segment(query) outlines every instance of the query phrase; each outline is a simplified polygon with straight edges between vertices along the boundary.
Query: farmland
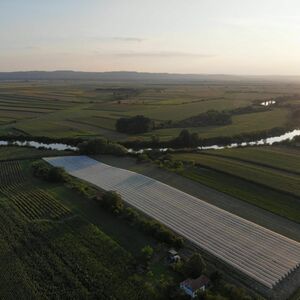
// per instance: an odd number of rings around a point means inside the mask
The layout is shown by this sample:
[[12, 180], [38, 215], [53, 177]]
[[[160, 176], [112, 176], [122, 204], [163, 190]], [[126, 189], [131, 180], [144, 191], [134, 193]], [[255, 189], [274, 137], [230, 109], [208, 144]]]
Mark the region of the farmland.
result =
[[[143, 299], [142, 292], [148, 293], [144, 283], [155, 289], [160, 286], [161, 277], [172, 278], [175, 273], [165, 266], [163, 253], [167, 251], [156, 240], [125, 221], [122, 217], [117, 217], [103, 210], [90, 194], [86, 199], [86, 183], [62, 184], [45, 182], [32, 176], [30, 166], [33, 159], [74, 154], [65, 152], [9, 146], [0, 148], [0, 213], [3, 217], [0, 228], [7, 228], [0, 241], [0, 250], [7, 259], [0, 267], [11, 270], [0, 288], [0, 297], [11, 299], [12, 289], [16, 282], [20, 282], [16, 295], [24, 293], [29, 299], [50, 298], [56, 293], [60, 297], [76, 298], [72, 292], [78, 290], [78, 298], [93, 298], [96, 293], [106, 300], [108, 294], [113, 294], [114, 298]], [[167, 141], [175, 138], [182, 131], [185, 120], [215, 110], [222, 114], [230, 114], [230, 122], [225, 124], [186, 126], [190, 133], [197, 133], [200, 139], [239, 136], [244, 138], [244, 134], [264, 132], [277, 127], [285, 129], [296, 124], [291, 122], [293, 111], [299, 109], [300, 85], [295, 83], [213, 81], [176, 83], [137, 81], [118, 82], [83, 80], [67, 81], [32, 81], [0, 82], [0, 135], [23, 135], [33, 138], [37, 136], [55, 138], [80, 138], [88, 140], [104, 137], [117, 142], [144, 141]], [[213, 151], [191, 152], [187, 149], [178, 152], [162, 153], [144, 163], [136, 163], [136, 157], [111, 157], [118, 167], [131, 160], [130, 169], [151, 176], [188, 194], [188, 203], [193, 202], [196, 197], [204, 200], [203, 205], [215, 205], [227, 212], [226, 216], [233, 214], [298, 241], [300, 237], [299, 225], [300, 208], [299, 151], [297, 147], [281, 146], [228, 149]], [[231, 235], [225, 238], [231, 241], [234, 248], [228, 248], [224, 239], [211, 240], [206, 248], [201, 247], [213, 232], [206, 231], [203, 239], [193, 240], [210, 259], [214, 266], [216, 257], [228, 263], [234, 280], [242, 273], [248, 280], [236, 281], [243, 285], [271, 287], [283, 277], [292, 265], [283, 261], [272, 271], [270, 257], [277, 255], [269, 246], [267, 255], [261, 253], [258, 263], [251, 253], [246, 253], [248, 240], [254, 241], [254, 236], [242, 238], [241, 246]], [[159, 200], [144, 200], [145, 195], [158, 195], [150, 188], [152, 181], [137, 186], [140, 190], [133, 198], [129, 191], [135, 182], [128, 181], [129, 189], [121, 185], [112, 186], [113, 179], [108, 169], [99, 187], [120, 191], [127, 202], [163, 223], [188, 239], [194, 238], [187, 227], [196, 225], [192, 232], [202, 230], [203, 224], [197, 223], [204, 215], [195, 213], [187, 225], [181, 216], [186, 213], [182, 203], [161, 201], [167, 191], [159, 193]], [[116, 130], [116, 124], [119, 118], [129, 118], [142, 114], [151, 119], [154, 127], [148, 132], [136, 134]], [[154, 262], [149, 264], [149, 277], [135, 280], [137, 262], [145, 245], [150, 245], [157, 253]], [[218, 227], [208, 230], [219, 231], [225, 226], [210, 218], [210, 223], [204, 224], [204, 228], [211, 228], [211, 223]], [[180, 170], [169, 169], [168, 162], [173, 163], [178, 161], [185, 162]], [[279, 99], [275, 104], [265, 108], [259, 103], [272, 99]], [[168, 216], [169, 205], [181, 211]], [[230, 253], [235, 253], [240, 261], [234, 262]], [[109, 253], [116, 258], [111, 268]], [[95, 157], [101, 161], [110, 159], [101, 155]], [[94, 186], [89, 186], [88, 190], [96, 191]], [[280, 248], [285, 242], [275, 246]], [[235, 221], [225, 219], [231, 224]], [[182, 229], [177, 230], [179, 222]], [[238, 231], [238, 236], [245, 234]], [[267, 243], [262, 239], [261, 244]]]
[[[63, 137], [98, 137], [103, 136], [114, 140], [123, 141], [129, 139], [140, 139], [149, 140], [153, 134], [164, 140], [168, 140], [178, 135], [182, 128], [157, 128], [149, 133], [134, 135], [128, 135], [117, 132], [115, 128], [116, 120], [121, 117], [128, 117], [138, 115], [144, 115], [158, 123], [167, 122], [176, 122], [214, 109], [220, 111], [228, 111], [253, 106], [259, 107], [259, 103], [266, 100], [283, 96], [288, 97], [300, 92], [300, 87], [296, 84], [280, 84], [248, 82], [244, 83], [234, 82], [223, 83], [223, 82], [168, 84], [161, 83], [151, 84], [144, 82], [125, 82], [68, 81], [64, 82], [56, 81], [52, 82], [33, 81], [29, 82], [22, 82], [0, 83], [0, 134], [24, 134], [36, 136]], [[289, 100], [279, 102], [274, 106], [259, 112], [252, 112], [234, 115], [231, 124], [225, 126], [189, 127], [190, 132], [196, 132], [203, 138], [234, 135], [272, 129], [276, 127], [284, 127], [288, 123], [291, 107], [298, 106], [298, 100], [287, 98]]]
[[[47, 150], [43, 150], [26, 147], [10, 146], [6, 146], [4, 147], [0, 147], [0, 161], [13, 160], [31, 159], [44, 157], [45, 156], [50, 156], [61, 155], [61, 151]], [[69, 154], [66, 151], [65, 154]]]
[[131, 254], [106, 235], [98, 228], [77, 215], [58, 200], [55, 196], [44, 189], [37, 188], [38, 182], [33, 182], [28, 167], [28, 162], [12, 161], [8, 162], [1, 162], [0, 187], [0, 245], [1, 261], [0, 299], [38, 299], [69, 298], [76, 299], [89, 298], [106, 299], [113, 295], [117, 300], [125, 297], [129, 299], [143, 299], [146, 294], [141, 288], [140, 284], [132, 281], [134, 260]]
[[[279, 265], [287, 267], [290, 263], [284, 262], [280, 263], [281, 259], [285, 259], [287, 251], [293, 251], [288, 256], [291, 261], [295, 259], [291, 266], [292, 269], [299, 264], [300, 258], [297, 254], [299, 243], [292, 241], [247, 221], [238, 218], [233, 215], [221, 210], [193, 197], [154, 180], [138, 174], [106, 165], [85, 157], [63, 157], [46, 159], [55, 166], [62, 166], [73, 175], [82, 179], [86, 180], [107, 190], [116, 190], [131, 204], [170, 227], [174, 230], [208, 251], [232, 265], [265, 286], [271, 287], [283, 277], [286, 271]], [[274, 270], [274, 261], [269, 264], [267, 259], [272, 259], [275, 255], [279, 264]], [[248, 239], [255, 238], [256, 242], [251, 244], [251, 252], [247, 253], [250, 245]], [[218, 231], [223, 237], [228, 234], [228, 238], [221, 239], [217, 238]], [[210, 224], [214, 224], [213, 228], [205, 225], [206, 219]], [[247, 241], [247, 247], [242, 247], [244, 237]], [[264, 246], [262, 251], [260, 247], [260, 240]], [[273, 251], [276, 247], [276, 253], [268, 253]], [[98, 173], [97, 178], [92, 174]], [[275, 240], [279, 245], [274, 246]], [[202, 233], [195, 236], [195, 232]], [[165, 201], [160, 201], [162, 196]], [[226, 226], [221, 223], [226, 221]], [[231, 256], [232, 252], [236, 255]], [[198, 223], [200, 227], [196, 228]], [[256, 255], [252, 256], [255, 251]]]
[[[33, 177], [30, 167], [33, 160], [12, 160], [0, 162], [1, 173], [0, 204], [0, 236], [1, 270], [6, 271], [1, 274], [0, 287], [0, 298], [7, 299], [23, 298], [28, 299], [44, 299], [63, 298], [82, 299], [86, 298], [97, 299], [107, 299], [112, 296], [116, 299], [168, 299], [164, 296], [165, 288], [161, 284], [172, 284], [173, 278], [177, 282], [181, 277], [173, 272], [166, 263], [167, 247], [163, 244], [158, 244], [154, 238], [143, 233], [140, 229], [104, 210], [97, 202], [76, 190], [71, 184], [51, 183]], [[149, 273], [137, 272], [137, 265], [141, 264], [140, 260], [141, 250], [146, 245], [151, 245], [156, 252], [154, 261], [149, 264]], [[212, 260], [207, 267], [209, 273], [216, 269]], [[96, 192], [95, 187], [89, 186], [89, 191]], [[226, 280], [234, 280], [234, 277], [226, 276]], [[73, 182], [77, 184], [85, 184], [78, 181]], [[154, 293], [159, 290], [159, 297]], [[244, 287], [244, 283], [237, 283]]]
[[174, 159], [189, 162], [194, 162], [197, 166], [186, 168], [182, 175], [243, 200], [290, 219], [299, 222], [300, 209], [299, 196], [299, 177], [298, 150], [284, 147], [251, 147], [249, 148], [228, 149], [213, 151], [206, 151], [199, 153], [184, 153], [172, 155]]
[[194, 160], [198, 165], [239, 177], [248, 181], [263, 185], [276, 190], [282, 191], [288, 194], [298, 197], [300, 196], [300, 192], [299, 188], [300, 184], [300, 179], [298, 175], [286, 172], [287, 173], [278, 171], [252, 163], [242, 162], [232, 159], [216, 156], [201, 154], [178, 154], [174, 156], [177, 159], [185, 161], [186, 160]]

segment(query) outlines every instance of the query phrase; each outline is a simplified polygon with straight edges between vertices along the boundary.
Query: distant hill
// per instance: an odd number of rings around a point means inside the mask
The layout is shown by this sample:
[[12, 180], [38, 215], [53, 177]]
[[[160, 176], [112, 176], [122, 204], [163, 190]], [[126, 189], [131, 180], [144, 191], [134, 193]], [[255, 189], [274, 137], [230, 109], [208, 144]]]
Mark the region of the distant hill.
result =
[[210, 74], [181, 74], [159, 73], [128, 72], [127, 71], [119, 72], [88, 72], [66, 71], [26, 71], [24, 72], [0, 72], [0, 80], [52, 80], [90, 80], [113, 81], [132, 81], [173, 82], [211, 81], [262, 81], [300, 81], [300, 76], [244, 76], [216, 74], [208, 75]]

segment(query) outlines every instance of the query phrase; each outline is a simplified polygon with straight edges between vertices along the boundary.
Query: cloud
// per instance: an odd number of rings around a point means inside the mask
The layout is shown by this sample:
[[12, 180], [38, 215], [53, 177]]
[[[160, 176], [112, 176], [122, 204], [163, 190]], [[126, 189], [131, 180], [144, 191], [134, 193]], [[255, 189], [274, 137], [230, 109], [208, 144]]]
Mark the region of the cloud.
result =
[[185, 52], [169, 51], [160, 51], [158, 52], [129, 52], [119, 53], [115, 53], [114, 56], [125, 57], [134, 57], [132, 58], [141, 57], [152, 57], [157, 58], [161, 57], [163, 58], [182, 57], [192, 57], [197, 58], [195, 57], [202, 58], [211, 58], [217, 56], [212, 54], [192, 53]]
[[111, 39], [117, 41], [132, 42], [141, 42], [145, 40], [146, 39], [135, 37], [114, 37]]
[[129, 42], [138, 43], [142, 42], [146, 39], [143, 38], [137, 37], [127, 37], [119, 36], [115, 36], [113, 37], [100, 37], [92, 38], [90, 39], [95, 39], [100, 41], [109, 42]]

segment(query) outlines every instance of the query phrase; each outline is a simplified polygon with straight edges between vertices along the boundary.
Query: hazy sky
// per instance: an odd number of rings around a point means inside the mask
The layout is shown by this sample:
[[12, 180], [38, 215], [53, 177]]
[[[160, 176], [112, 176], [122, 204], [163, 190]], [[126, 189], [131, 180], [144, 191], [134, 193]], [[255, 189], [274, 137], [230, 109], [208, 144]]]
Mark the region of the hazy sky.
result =
[[153, 72], [197, 73], [264, 74], [281, 74], [300, 75], [300, 0], [294, 0], [85, 0], [0, 0], [0, 71], [31, 70], [64, 70], [68, 69], [90, 71], [131, 70]]

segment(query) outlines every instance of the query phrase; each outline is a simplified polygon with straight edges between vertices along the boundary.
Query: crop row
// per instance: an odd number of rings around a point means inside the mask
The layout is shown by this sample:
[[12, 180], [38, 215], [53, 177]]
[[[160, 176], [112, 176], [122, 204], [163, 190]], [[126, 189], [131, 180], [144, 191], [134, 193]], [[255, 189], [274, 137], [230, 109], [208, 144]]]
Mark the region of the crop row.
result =
[[10, 161], [6, 162], [1, 162], [0, 165], [0, 187], [3, 187], [12, 185], [16, 185], [24, 182], [25, 181], [25, 177], [22, 172], [21, 169], [20, 163], [17, 161]]
[[[287, 238], [211, 205], [185, 193], [147, 177], [128, 171], [116, 168], [94, 161], [87, 157], [80, 156], [78, 157], [64, 157], [47, 159], [48, 162], [55, 166], [64, 167], [70, 174], [92, 183], [104, 189], [117, 191], [127, 202], [154, 218], [203, 249], [209, 252], [267, 287], [271, 288], [300, 265], [300, 244]], [[76, 172], [71, 172], [75, 168]]]
[[39, 219], [59, 219], [70, 215], [70, 211], [53, 197], [52, 195], [38, 188], [36, 188], [28, 182], [27, 183], [19, 161], [1, 162], [0, 177], [1, 184], [0, 187], [0, 192], [6, 196], [18, 209], [25, 216], [30, 220]]
[[131, 258], [129, 254], [97, 228], [78, 217], [60, 223], [42, 222], [26, 224], [19, 214], [10, 208], [7, 203], [0, 202], [0, 253], [4, 259], [0, 259], [0, 267], [3, 272], [0, 273], [0, 299], [113, 299], [141, 299], [137, 295], [141, 290], [130, 281], [130, 270]]
[[200, 166], [206, 167], [222, 172], [262, 185], [269, 187], [273, 189], [298, 196], [300, 195], [300, 180], [298, 175], [294, 174], [289, 174], [281, 172], [253, 164], [235, 160], [214, 156], [205, 155], [199, 154], [175, 154], [174, 157], [177, 160], [186, 160], [188, 161], [193, 160]]

